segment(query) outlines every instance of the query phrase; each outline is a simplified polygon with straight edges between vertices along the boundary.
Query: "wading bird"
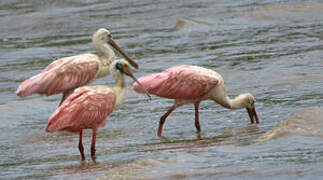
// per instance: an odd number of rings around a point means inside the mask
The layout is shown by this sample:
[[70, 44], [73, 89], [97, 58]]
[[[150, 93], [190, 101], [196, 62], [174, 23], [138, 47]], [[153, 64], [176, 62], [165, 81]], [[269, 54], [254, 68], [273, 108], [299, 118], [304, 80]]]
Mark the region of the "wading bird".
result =
[[[179, 65], [170, 68], [160, 73], [153, 74], [142, 77], [138, 80], [150, 94], [153, 94], [164, 98], [175, 99], [173, 106], [169, 108], [167, 112], [161, 117], [159, 123], [158, 136], [161, 136], [163, 125], [166, 119], [173, 110], [182, 105], [190, 103], [193, 103], [195, 107], [195, 125], [198, 132], [200, 132], [199, 113], [199, 105], [201, 101], [209, 99], [212, 100], [226, 108], [235, 109], [246, 108], [252, 124], [253, 122], [259, 123], [258, 117], [255, 110], [255, 104], [254, 106], [255, 99], [250, 93], [242, 94], [233, 99], [228, 98], [224, 85], [223, 77], [215, 71], [196, 66], [184, 65]], [[144, 92], [135, 81], [134, 86], [134, 90], [139, 93], [143, 93]]]
[[91, 54], [83, 54], [75, 56], [61, 58], [51, 63], [40, 73], [28, 79], [21, 83], [16, 92], [17, 95], [21, 97], [25, 97], [35, 93], [49, 95], [64, 93], [60, 103], [61, 104], [70, 93], [76, 88], [88, 84], [97, 78], [103, 77], [110, 73], [109, 65], [116, 59], [114, 51], [110, 47], [110, 45], [119, 51], [129, 62], [133, 67], [138, 68], [138, 66], [135, 61], [130, 58], [115, 42], [112, 37], [110, 32], [107, 29], [101, 28], [94, 33], [92, 38], [93, 46], [101, 55]]
[[125, 81], [124, 74], [131, 77], [135, 82], [137, 80], [130, 70], [130, 64], [122, 59], [114, 61], [111, 65], [111, 72], [116, 81], [114, 86], [110, 87], [103, 85], [85, 86], [75, 89], [73, 93], [68, 97], [66, 99], [51, 116], [48, 121], [46, 132], [52, 132], [64, 130], [74, 132], [79, 132], [79, 150], [81, 155], [82, 161], [85, 160], [83, 144], [82, 143], [82, 133], [83, 129], [92, 129], [93, 133], [91, 147], [91, 157], [95, 162], [95, 153], [96, 133], [98, 128], [105, 125], [107, 121], [107, 118], [114, 109], [123, 103], [125, 94]]

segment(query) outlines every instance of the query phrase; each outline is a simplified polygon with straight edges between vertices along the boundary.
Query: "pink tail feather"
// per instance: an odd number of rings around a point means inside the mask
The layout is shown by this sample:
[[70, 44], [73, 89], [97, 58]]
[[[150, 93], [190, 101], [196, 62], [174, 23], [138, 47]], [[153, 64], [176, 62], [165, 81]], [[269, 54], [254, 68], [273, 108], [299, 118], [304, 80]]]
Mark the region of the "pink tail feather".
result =
[[[149, 93], [154, 94], [157, 88], [158, 89], [160, 85], [161, 84], [169, 77], [165, 74], [161, 73], [157, 73], [155, 74], [147, 75], [143, 77], [139, 78], [139, 80], [138, 80], [146, 89]], [[144, 89], [135, 82], [133, 85], [134, 89], [137, 93], [145, 93]]]
[[47, 72], [45, 72], [36, 75], [26, 80], [20, 84], [16, 92], [17, 95], [21, 97], [25, 97], [31, 95], [35, 93], [41, 93], [39, 94], [45, 93], [44, 91], [48, 85], [49, 84], [43, 83], [49, 80], [48, 79]]
[[48, 121], [48, 124], [45, 131], [48, 132], [53, 132], [57, 131], [58, 128], [57, 127], [53, 125], [60, 117], [61, 110], [60, 112], [60, 110], [56, 110], [51, 116]]
[[[64, 128], [64, 122], [68, 122], [71, 118], [72, 113], [66, 113], [66, 110], [74, 100], [78, 98], [87, 92], [86, 90], [79, 90], [71, 95], [64, 101], [63, 102], [53, 114], [49, 117], [48, 122], [46, 129], [46, 132], [54, 132], [62, 129], [63, 128]], [[63, 122], [63, 123], [59, 123], [58, 121]]]
[[64, 109], [68, 103], [67, 103], [64, 101], [62, 105], [49, 117], [47, 126], [46, 128], [46, 132], [54, 132], [60, 129], [60, 125], [62, 124], [57, 123], [58, 120], [64, 118], [62, 119], [66, 118], [66, 113], [64, 117]]

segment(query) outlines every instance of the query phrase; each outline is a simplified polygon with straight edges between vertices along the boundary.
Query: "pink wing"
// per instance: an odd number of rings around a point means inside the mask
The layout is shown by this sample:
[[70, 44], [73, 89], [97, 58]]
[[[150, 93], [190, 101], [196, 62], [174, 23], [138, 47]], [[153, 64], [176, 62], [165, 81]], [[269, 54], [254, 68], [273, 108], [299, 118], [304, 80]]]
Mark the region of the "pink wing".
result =
[[[21, 97], [25, 97], [35, 93], [50, 95], [65, 92], [87, 84], [95, 79], [97, 72], [99, 68], [99, 64], [95, 61], [77, 61], [73, 61], [73, 59], [67, 61], [63, 58], [54, 62], [44, 69], [43, 72], [28, 79], [21, 83], [16, 92], [17, 95]], [[79, 58], [76, 55], [75, 58]]]
[[[166, 70], [161, 73], [153, 74], [142, 77], [138, 80], [147, 90], [150, 93], [159, 96], [167, 98], [176, 99], [193, 99], [201, 97], [207, 93], [217, 85], [218, 81], [219, 80], [215, 77], [210, 76], [204, 72], [206, 71], [209, 72], [209, 70], [199, 67], [184, 65], [175, 66], [170, 68]], [[144, 93], [144, 92], [137, 83], [134, 83], [134, 90], [139, 93]]]
[[116, 101], [116, 96], [113, 92], [105, 93], [99, 93], [93, 89], [89, 89], [81, 88], [76, 90], [73, 94], [66, 99], [63, 103], [52, 115], [48, 120], [48, 124], [46, 130], [48, 132], [52, 132], [60, 130], [75, 131], [79, 131], [82, 129], [91, 129], [100, 127], [105, 125], [107, 118], [112, 111]]

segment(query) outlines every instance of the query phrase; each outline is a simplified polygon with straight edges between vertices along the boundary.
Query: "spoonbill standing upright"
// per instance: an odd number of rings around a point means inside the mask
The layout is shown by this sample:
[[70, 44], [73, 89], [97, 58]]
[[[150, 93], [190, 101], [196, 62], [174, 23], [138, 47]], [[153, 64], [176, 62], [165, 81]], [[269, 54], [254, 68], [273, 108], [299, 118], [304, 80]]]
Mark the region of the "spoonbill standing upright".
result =
[[139, 68], [135, 61], [130, 58], [115, 42], [112, 37], [110, 32], [107, 29], [101, 28], [93, 34], [92, 40], [94, 48], [102, 55], [90, 54], [83, 54], [69, 57], [65, 57], [57, 60], [48, 65], [42, 72], [28, 79], [21, 83], [16, 92], [17, 95], [21, 97], [25, 97], [35, 93], [49, 95], [64, 93], [60, 103], [61, 104], [70, 93], [76, 88], [87, 84], [96, 79], [104, 76], [110, 73], [109, 65], [116, 59], [115, 53], [110, 47], [110, 45], [116, 49], [128, 60], [130, 64], [136, 68]]
[[79, 138], [79, 149], [82, 159], [85, 160], [83, 144], [82, 143], [82, 133], [83, 129], [92, 129], [93, 131], [91, 147], [91, 157], [95, 162], [95, 153], [96, 133], [98, 128], [105, 125], [107, 121], [107, 118], [114, 109], [123, 103], [125, 94], [125, 79], [123, 75], [124, 74], [133, 78], [135, 82], [137, 80], [129, 68], [130, 63], [122, 59], [114, 61], [111, 65], [111, 72], [116, 81], [114, 86], [110, 87], [103, 85], [85, 86], [75, 89], [73, 93], [69, 96], [66, 99], [51, 116], [48, 121], [46, 132], [51, 132], [63, 130], [80, 133]]
[[[228, 98], [224, 85], [223, 77], [218, 73], [212, 70], [196, 66], [184, 65], [180, 65], [169, 68], [160, 73], [153, 74], [142, 77], [138, 80], [145, 88], [150, 93], [164, 98], [175, 99], [173, 106], [169, 108], [167, 112], [161, 117], [159, 123], [158, 136], [161, 136], [163, 125], [166, 119], [173, 110], [182, 105], [190, 103], [193, 103], [195, 107], [195, 125], [198, 132], [200, 132], [199, 113], [199, 105], [201, 101], [209, 99], [212, 100], [226, 108], [235, 109], [246, 108], [252, 124], [253, 122], [259, 123], [254, 104], [255, 100], [253, 96], [250, 93], [242, 94], [233, 99]], [[134, 84], [134, 90], [139, 93], [143, 93], [144, 92], [136, 81]]]

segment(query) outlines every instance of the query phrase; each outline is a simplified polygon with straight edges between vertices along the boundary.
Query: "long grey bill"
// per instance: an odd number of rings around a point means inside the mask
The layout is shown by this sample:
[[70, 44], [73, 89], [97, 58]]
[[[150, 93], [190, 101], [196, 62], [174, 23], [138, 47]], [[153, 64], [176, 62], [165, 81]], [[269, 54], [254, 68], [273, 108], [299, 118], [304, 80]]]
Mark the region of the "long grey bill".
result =
[[110, 44], [122, 54], [128, 61], [131, 65], [137, 69], [139, 68], [138, 64], [131, 58], [117, 45], [114, 40], [111, 39]]
[[137, 79], [128, 68], [127, 68], [125, 72], [125, 74], [129, 76], [137, 83], [138, 83], [138, 84], [145, 92], [145, 93], [149, 98], [149, 100], [153, 100], [152, 99], [150, 95], [146, 89], [144, 87]]

